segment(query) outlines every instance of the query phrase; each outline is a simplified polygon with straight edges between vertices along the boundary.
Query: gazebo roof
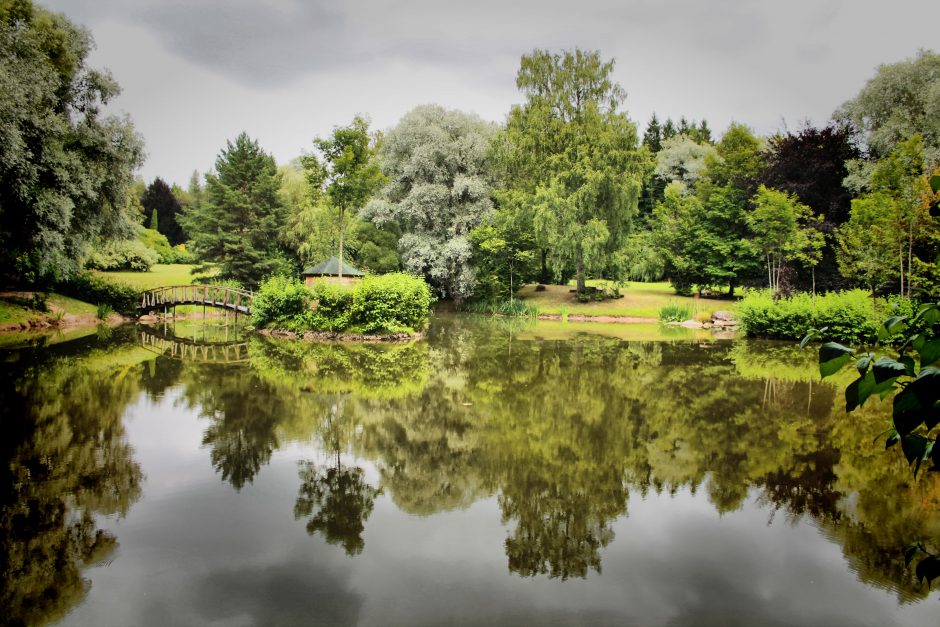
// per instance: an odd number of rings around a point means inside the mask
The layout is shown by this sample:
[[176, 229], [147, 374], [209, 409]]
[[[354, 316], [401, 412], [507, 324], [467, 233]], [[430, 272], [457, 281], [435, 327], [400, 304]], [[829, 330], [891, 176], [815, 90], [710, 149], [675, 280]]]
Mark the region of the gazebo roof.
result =
[[[305, 269], [302, 273], [303, 276], [339, 276], [340, 263], [337, 257], [331, 256], [330, 258], [312, 267]], [[361, 277], [365, 274], [346, 263], [342, 264], [342, 272], [343, 276]]]

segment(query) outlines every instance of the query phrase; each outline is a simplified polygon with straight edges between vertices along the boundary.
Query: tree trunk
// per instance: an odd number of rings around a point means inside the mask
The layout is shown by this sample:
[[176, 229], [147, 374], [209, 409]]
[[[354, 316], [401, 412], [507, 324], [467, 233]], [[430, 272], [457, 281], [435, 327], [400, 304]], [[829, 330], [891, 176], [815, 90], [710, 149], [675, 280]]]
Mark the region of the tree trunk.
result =
[[772, 269], [771, 258], [769, 254], [767, 254], [766, 257], [768, 272], [768, 283], [772, 294], [773, 292], [773, 278]]
[[339, 279], [342, 279], [343, 273], [343, 261], [344, 229], [344, 208], [340, 207], [339, 212], [339, 262], [338, 275]]
[[541, 284], [546, 284], [550, 283], [550, 276], [548, 272], [547, 263], [547, 249], [541, 249], [541, 267], [539, 280]]
[[907, 297], [911, 298], [911, 279], [912, 257], [913, 235], [913, 220], [912, 220], [909, 227], [908, 252], [908, 258], [907, 269], [908, 273], [907, 290]]
[[585, 275], [583, 253], [579, 246], [577, 253], [577, 285], [576, 289], [578, 294], [585, 292]]

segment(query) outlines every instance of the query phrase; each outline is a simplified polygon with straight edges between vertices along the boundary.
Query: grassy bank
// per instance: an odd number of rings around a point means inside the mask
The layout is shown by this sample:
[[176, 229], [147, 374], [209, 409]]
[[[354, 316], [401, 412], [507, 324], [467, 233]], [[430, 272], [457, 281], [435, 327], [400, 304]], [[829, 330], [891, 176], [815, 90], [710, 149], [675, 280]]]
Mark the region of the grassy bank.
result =
[[69, 316], [82, 317], [96, 314], [96, 306], [73, 298], [53, 293], [49, 293], [46, 298], [46, 304], [49, 311], [43, 312], [34, 308], [28, 303], [34, 292], [9, 292], [0, 294], [0, 325], [10, 325], [14, 324], [23, 325], [39, 319], [53, 320], [60, 316]]
[[[536, 285], [526, 285], [517, 292], [518, 298], [528, 304], [537, 307], [542, 314], [579, 314], [595, 316], [618, 316], [657, 319], [660, 308], [670, 303], [675, 303], [688, 306], [692, 312], [711, 312], [721, 310], [734, 311], [735, 301], [677, 296], [669, 282], [646, 283], [632, 282], [626, 287], [619, 288], [623, 298], [598, 302], [579, 303], [572, 292], [573, 286], [547, 285], [545, 291], [536, 291]], [[603, 281], [588, 281], [589, 285], [601, 286], [607, 283]]]
[[140, 272], [122, 271], [118, 272], [108, 271], [95, 271], [94, 274], [112, 282], [121, 283], [143, 290], [166, 286], [192, 285], [194, 277], [191, 272], [195, 266], [191, 264], [154, 264], [149, 272]]

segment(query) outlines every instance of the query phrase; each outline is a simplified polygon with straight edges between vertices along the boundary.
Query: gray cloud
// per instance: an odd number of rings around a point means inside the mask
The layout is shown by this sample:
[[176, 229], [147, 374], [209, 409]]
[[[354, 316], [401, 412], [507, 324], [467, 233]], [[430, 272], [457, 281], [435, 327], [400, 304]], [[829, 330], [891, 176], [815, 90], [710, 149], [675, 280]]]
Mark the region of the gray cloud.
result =
[[194, 168], [205, 171], [224, 140], [245, 129], [284, 162], [296, 156], [312, 139], [359, 113], [370, 114], [377, 128], [392, 126], [408, 109], [428, 101], [473, 112], [499, 122], [520, 97], [513, 83], [520, 55], [532, 50], [582, 47], [617, 60], [614, 78], [628, 91], [627, 111], [642, 127], [654, 110], [659, 116], [706, 118], [717, 132], [735, 119], [763, 134], [806, 119], [823, 124], [835, 108], [858, 91], [879, 65], [910, 57], [921, 47], [936, 47], [936, 23], [940, 21], [940, 4], [913, 0], [880, 1], [794, 0], [783, 5], [743, 0], [479, 0], [473, 3], [442, 0], [348, 0], [341, 2], [290, 0], [39, 0], [45, 5], [90, 28], [99, 45], [92, 64], [111, 68], [125, 90], [117, 104], [129, 112], [145, 136], [150, 156], [143, 173], [185, 183]]

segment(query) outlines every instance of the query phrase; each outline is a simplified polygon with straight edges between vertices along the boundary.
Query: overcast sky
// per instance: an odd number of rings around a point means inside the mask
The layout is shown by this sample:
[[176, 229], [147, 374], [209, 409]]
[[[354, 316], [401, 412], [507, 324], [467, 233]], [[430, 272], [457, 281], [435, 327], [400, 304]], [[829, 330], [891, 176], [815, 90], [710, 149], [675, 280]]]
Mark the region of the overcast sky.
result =
[[536, 48], [555, 50], [582, 47], [616, 59], [615, 78], [627, 90], [627, 110], [642, 132], [651, 115], [707, 119], [714, 130], [721, 131], [733, 120], [746, 123], [762, 135], [805, 122], [824, 123], [841, 103], [854, 96], [879, 65], [910, 58], [921, 48], [940, 49], [940, 2], [925, 0], [793, 0], [775, 3], [743, 0], [478, 0], [474, 1], [424, 0], [405, 2], [390, 0], [39, 0], [41, 4], [90, 29], [98, 45], [90, 64], [110, 69], [124, 90], [114, 106], [130, 115], [145, 140], [148, 157], [139, 175], [148, 182], [158, 176], [185, 186], [193, 170], [208, 171], [226, 140], [245, 130], [282, 164], [310, 149], [312, 139], [350, 121], [356, 112], [371, 117], [373, 128], [389, 129], [413, 106], [434, 102], [502, 123], [511, 105], [521, 100], [514, 83], [520, 56]]

